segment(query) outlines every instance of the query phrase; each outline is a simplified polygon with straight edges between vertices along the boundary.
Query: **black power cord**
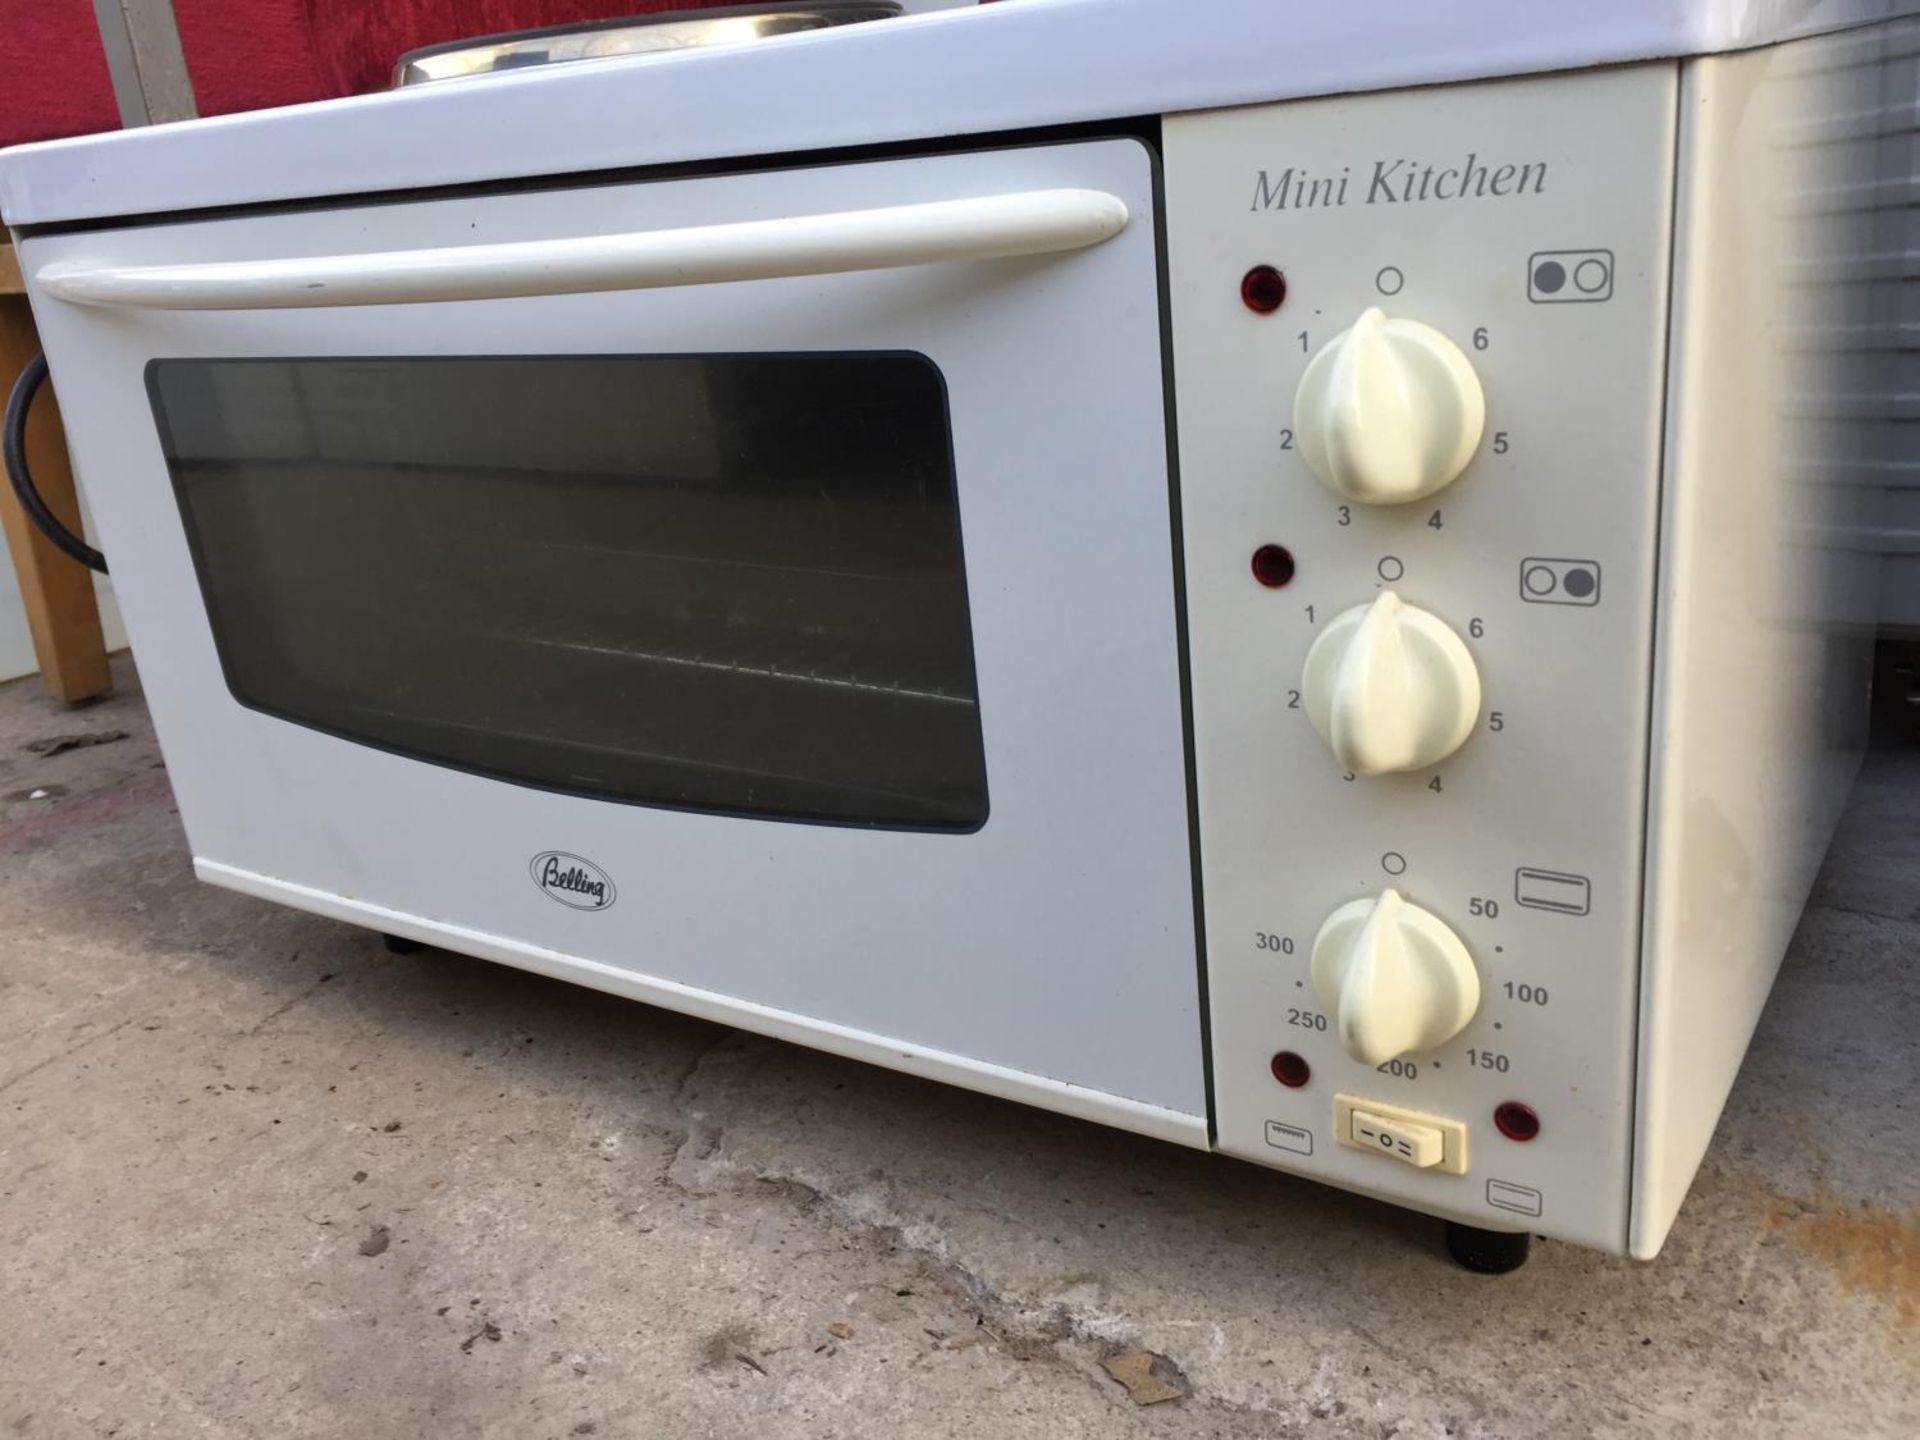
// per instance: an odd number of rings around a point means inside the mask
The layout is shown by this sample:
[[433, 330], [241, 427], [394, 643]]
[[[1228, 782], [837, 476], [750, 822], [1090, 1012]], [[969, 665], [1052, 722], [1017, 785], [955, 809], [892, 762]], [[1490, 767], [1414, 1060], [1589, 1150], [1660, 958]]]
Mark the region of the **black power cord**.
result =
[[101, 574], [109, 572], [104, 555], [73, 532], [49, 509], [33, 483], [27, 464], [25, 435], [28, 411], [36, 392], [47, 377], [48, 369], [44, 354], [38, 354], [22, 369], [9, 394], [4, 416], [4, 463], [12, 488], [28, 518], [65, 554]]

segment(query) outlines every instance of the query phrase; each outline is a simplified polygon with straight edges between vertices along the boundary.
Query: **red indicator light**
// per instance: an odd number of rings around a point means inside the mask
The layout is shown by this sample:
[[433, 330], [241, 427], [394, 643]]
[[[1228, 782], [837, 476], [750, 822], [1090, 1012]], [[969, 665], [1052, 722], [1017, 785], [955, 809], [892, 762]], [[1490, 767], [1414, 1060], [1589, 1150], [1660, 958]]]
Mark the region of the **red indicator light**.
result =
[[1290, 1088], [1299, 1088], [1307, 1084], [1311, 1076], [1311, 1070], [1307, 1061], [1297, 1053], [1289, 1051], [1275, 1053], [1270, 1063], [1271, 1072], [1279, 1083]]
[[1267, 544], [1259, 547], [1253, 554], [1251, 562], [1252, 573], [1259, 583], [1270, 588], [1279, 588], [1289, 583], [1295, 574], [1295, 562], [1290, 552], [1285, 547], [1274, 544]]
[[1495, 1109], [1493, 1118], [1497, 1129], [1508, 1139], [1519, 1142], [1532, 1141], [1539, 1133], [1542, 1124], [1537, 1114], [1529, 1105], [1515, 1101], [1500, 1103]]
[[1273, 266], [1262, 264], [1250, 268], [1243, 277], [1240, 287], [1241, 297], [1247, 308], [1259, 314], [1269, 314], [1277, 310], [1286, 299], [1287, 287], [1284, 274]]

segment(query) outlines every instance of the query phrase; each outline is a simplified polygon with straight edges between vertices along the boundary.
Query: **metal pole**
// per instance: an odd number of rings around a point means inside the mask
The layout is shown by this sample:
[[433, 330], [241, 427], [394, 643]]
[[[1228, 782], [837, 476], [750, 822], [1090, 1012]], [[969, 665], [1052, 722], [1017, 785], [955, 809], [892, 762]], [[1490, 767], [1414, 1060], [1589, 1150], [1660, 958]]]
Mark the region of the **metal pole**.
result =
[[192, 84], [183, 53], [171, 0], [92, 0], [122, 125], [132, 127], [191, 119], [197, 116]]

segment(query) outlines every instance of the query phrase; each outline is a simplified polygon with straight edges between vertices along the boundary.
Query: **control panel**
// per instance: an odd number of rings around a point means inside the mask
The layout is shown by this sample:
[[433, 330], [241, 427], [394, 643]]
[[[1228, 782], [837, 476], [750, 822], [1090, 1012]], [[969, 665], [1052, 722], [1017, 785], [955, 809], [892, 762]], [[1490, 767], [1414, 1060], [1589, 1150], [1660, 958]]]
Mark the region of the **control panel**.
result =
[[1217, 1146], [1229, 1153], [1489, 1228], [1530, 1229], [1619, 1250], [1627, 1226], [1676, 93], [1674, 66], [1647, 67], [1302, 102], [1170, 118], [1163, 130], [1169, 277]]

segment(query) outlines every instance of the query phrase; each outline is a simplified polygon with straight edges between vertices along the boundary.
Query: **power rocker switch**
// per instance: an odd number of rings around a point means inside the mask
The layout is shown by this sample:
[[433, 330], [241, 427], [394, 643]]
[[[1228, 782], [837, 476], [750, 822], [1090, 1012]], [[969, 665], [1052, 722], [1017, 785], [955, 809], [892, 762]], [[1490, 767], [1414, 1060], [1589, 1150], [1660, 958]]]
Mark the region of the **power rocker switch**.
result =
[[1435, 1169], [1447, 1174], [1464, 1174], [1467, 1169], [1467, 1126], [1462, 1122], [1441, 1118], [1354, 1096], [1336, 1095], [1334, 1099], [1334, 1132], [1339, 1144], [1379, 1155], [1416, 1168]]

